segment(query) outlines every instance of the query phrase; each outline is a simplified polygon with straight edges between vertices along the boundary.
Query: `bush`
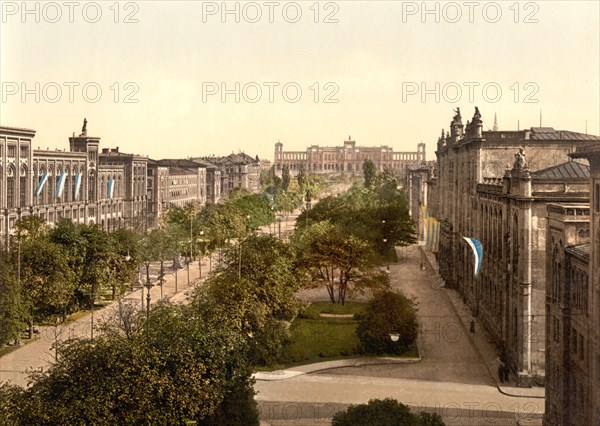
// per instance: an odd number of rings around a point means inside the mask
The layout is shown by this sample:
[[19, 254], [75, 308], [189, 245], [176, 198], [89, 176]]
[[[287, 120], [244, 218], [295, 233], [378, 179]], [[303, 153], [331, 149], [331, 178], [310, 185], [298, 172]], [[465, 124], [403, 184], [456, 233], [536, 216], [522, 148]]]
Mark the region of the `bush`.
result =
[[332, 420], [332, 426], [361, 426], [365, 425], [376, 426], [446, 426], [439, 415], [422, 412], [418, 414], [412, 413], [408, 407], [391, 398], [387, 398], [383, 400], [376, 399], [370, 400], [367, 404], [351, 405], [346, 411], [342, 411], [335, 414]]
[[[363, 353], [378, 354], [401, 354], [409, 349], [415, 342], [418, 331], [418, 326], [416, 316], [416, 311], [411, 300], [407, 299], [404, 295], [387, 290], [376, 294], [370, 302], [367, 314], [361, 321], [356, 331]], [[400, 336], [398, 342], [393, 342], [390, 337], [391, 333], [396, 333]]]
[[249, 358], [252, 365], [261, 366], [273, 365], [284, 360], [283, 354], [285, 345], [289, 340], [289, 329], [290, 323], [286, 321], [282, 321], [271, 318], [269, 318], [263, 327], [254, 333], [254, 335], [249, 341], [250, 345]]

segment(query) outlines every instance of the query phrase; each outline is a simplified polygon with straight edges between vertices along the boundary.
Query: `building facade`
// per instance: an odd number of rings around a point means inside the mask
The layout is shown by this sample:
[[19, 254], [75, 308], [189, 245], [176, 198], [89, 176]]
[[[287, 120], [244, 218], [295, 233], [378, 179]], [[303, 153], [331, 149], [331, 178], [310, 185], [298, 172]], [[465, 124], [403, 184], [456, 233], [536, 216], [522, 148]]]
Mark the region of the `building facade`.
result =
[[588, 160], [590, 165], [590, 201], [581, 205], [552, 205], [548, 207], [550, 221], [548, 225], [551, 236], [547, 244], [547, 267], [550, 272], [547, 277], [546, 313], [547, 317], [546, 349], [547, 377], [546, 405], [544, 422], [546, 426], [593, 424], [600, 424], [600, 206], [600, 143], [595, 143], [578, 149], [571, 157]]
[[373, 147], [359, 146], [349, 137], [342, 146], [332, 147], [321, 147], [313, 144], [304, 151], [283, 151], [283, 144], [279, 142], [275, 144], [275, 150], [274, 163], [276, 172], [281, 173], [283, 166], [288, 166], [292, 174], [296, 174], [302, 167], [308, 171], [316, 173], [362, 173], [363, 162], [370, 159], [375, 165], [378, 172], [387, 169], [394, 170], [404, 174], [407, 167], [419, 165], [426, 160], [425, 143], [419, 143], [416, 152], [394, 152], [392, 148], [388, 146]]
[[88, 225], [96, 224], [108, 231], [124, 228], [134, 229], [142, 232], [158, 226], [163, 215], [170, 206], [181, 206], [192, 202], [200, 206], [221, 201], [226, 194], [222, 194], [223, 182], [227, 189], [242, 188], [252, 192], [260, 192], [260, 161], [245, 154], [232, 155], [225, 157], [211, 157], [215, 161], [181, 159], [156, 161], [140, 155], [120, 152], [118, 148], [100, 148], [100, 138], [88, 136], [86, 119], [80, 134], [69, 137], [69, 151], [32, 149], [35, 130], [21, 128], [0, 126], [0, 242], [8, 245], [16, 222], [31, 215], [37, 216], [52, 224], [64, 219]]
[[[535, 128], [519, 131], [483, 131], [483, 121], [477, 107], [472, 118], [464, 127], [459, 109], [450, 124], [450, 131], [438, 138], [436, 175], [428, 182], [428, 200], [430, 213], [441, 222], [438, 259], [442, 276], [447, 286], [458, 290], [475, 315], [479, 317], [493, 338], [503, 359], [515, 374], [519, 385], [543, 384], [545, 375], [545, 341], [546, 243], [547, 204], [559, 202], [584, 202], [589, 193], [587, 178], [588, 168], [580, 163], [570, 162], [568, 155], [578, 147], [600, 138], [569, 131], [557, 131], [551, 128]], [[462, 237], [473, 237], [482, 242], [483, 258], [480, 274], [475, 277], [472, 253]]]

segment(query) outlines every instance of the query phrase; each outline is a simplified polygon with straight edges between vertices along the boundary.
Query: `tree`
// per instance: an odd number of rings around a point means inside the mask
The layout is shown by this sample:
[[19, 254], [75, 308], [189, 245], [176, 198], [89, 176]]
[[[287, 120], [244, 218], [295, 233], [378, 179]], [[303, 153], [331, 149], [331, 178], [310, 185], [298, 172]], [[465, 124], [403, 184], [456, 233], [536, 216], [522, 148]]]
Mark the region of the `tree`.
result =
[[259, 365], [269, 364], [278, 360], [282, 354], [283, 343], [287, 337], [287, 327], [298, 312], [300, 305], [295, 295], [300, 285], [295, 269], [294, 254], [290, 246], [278, 239], [267, 235], [250, 235], [238, 244], [225, 251], [224, 260], [214, 276], [209, 279], [194, 297], [194, 304], [203, 307], [201, 311], [220, 322], [226, 323], [228, 328], [236, 330], [243, 336], [247, 336], [252, 364]]
[[372, 160], [365, 160], [363, 164], [364, 182], [365, 187], [370, 188], [374, 187], [376, 176], [376, 167]]
[[[369, 303], [369, 310], [357, 328], [356, 333], [361, 343], [361, 348], [364, 353], [377, 354], [401, 354], [410, 348], [416, 340], [418, 332], [418, 326], [415, 308], [412, 301], [408, 299], [402, 294], [387, 290], [377, 292]], [[392, 341], [390, 334], [398, 334], [398, 341]]]
[[336, 412], [332, 420], [332, 426], [361, 426], [365, 425], [382, 426], [445, 426], [442, 418], [437, 414], [433, 414], [422, 412], [415, 414], [410, 411], [409, 407], [392, 398], [385, 398], [384, 400], [376, 399], [369, 400], [367, 404], [352, 405], [345, 411]]
[[95, 424], [100, 425], [129, 424], [149, 425], [160, 424], [186, 424], [189, 420], [206, 424], [227, 424], [218, 418], [226, 418], [237, 410], [249, 416], [247, 424], [258, 425], [256, 405], [253, 399], [251, 373], [247, 363], [245, 343], [237, 334], [215, 323], [204, 323], [193, 308], [181, 306], [159, 306], [153, 310], [150, 320], [145, 326], [128, 337], [115, 333], [102, 335], [93, 340], [70, 340], [58, 347], [58, 361], [45, 372], [33, 374], [29, 389], [18, 389], [8, 386], [0, 387], [0, 415], [5, 414], [8, 424], [25, 425]]
[[72, 304], [72, 300], [76, 286], [76, 277], [68, 264], [68, 254], [63, 247], [50, 241], [46, 237], [34, 241], [28, 240], [20, 246], [21, 279], [23, 295], [34, 320], [39, 321], [50, 315], [66, 315], [67, 307]]
[[281, 188], [285, 193], [288, 189], [291, 181], [291, 177], [290, 170], [288, 165], [284, 165], [282, 168]]
[[352, 235], [347, 235], [344, 230], [328, 222], [320, 222], [310, 226], [295, 236], [294, 241], [298, 255], [298, 264], [305, 267], [313, 278], [312, 285], [323, 286], [327, 289], [332, 304], [338, 302], [344, 304], [348, 293], [358, 292], [363, 293], [365, 288], [378, 288], [386, 285], [388, 281], [386, 276], [375, 269], [372, 256], [372, 246], [367, 242]]
[[1, 253], [0, 262], [0, 346], [17, 339], [26, 325], [27, 317], [27, 310], [24, 302], [22, 289], [17, 279], [13, 263], [9, 261], [7, 253]]
[[298, 173], [296, 177], [300, 191], [303, 195], [305, 193], [307, 189], [308, 179], [304, 165], [300, 165]]
[[96, 296], [106, 289], [112, 289], [118, 282], [116, 266], [117, 262], [114, 242], [109, 234], [96, 225], [90, 226], [84, 228], [82, 234], [86, 242], [86, 251], [85, 266], [83, 277], [83, 282], [87, 287], [88, 292], [90, 299], [90, 307], [95, 301]]

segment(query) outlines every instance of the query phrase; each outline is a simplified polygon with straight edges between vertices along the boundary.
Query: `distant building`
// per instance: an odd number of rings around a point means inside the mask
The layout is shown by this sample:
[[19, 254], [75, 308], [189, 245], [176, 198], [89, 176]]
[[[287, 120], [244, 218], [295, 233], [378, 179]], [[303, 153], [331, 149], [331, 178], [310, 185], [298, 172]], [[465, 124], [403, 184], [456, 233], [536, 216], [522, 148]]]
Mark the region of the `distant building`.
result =
[[254, 158], [244, 153], [232, 154], [225, 157], [204, 157], [201, 159], [217, 166], [220, 169], [222, 178], [221, 189], [223, 195], [227, 195], [234, 189], [244, 189], [252, 193], [256, 193], [260, 192], [260, 181], [261, 163], [258, 157]]
[[375, 165], [378, 172], [387, 169], [394, 170], [404, 174], [407, 167], [419, 165], [426, 160], [425, 144], [419, 142], [417, 152], [394, 152], [392, 148], [388, 146], [373, 147], [361, 146], [356, 146], [356, 142], [349, 137], [347, 141], [344, 141], [343, 146], [331, 147], [321, 147], [313, 144], [304, 151], [283, 151], [283, 144], [279, 142], [275, 144], [275, 152], [274, 163], [276, 172], [281, 173], [284, 165], [289, 166], [291, 174], [296, 174], [302, 166], [308, 171], [316, 173], [362, 173], [363, 162], [370, 159]]

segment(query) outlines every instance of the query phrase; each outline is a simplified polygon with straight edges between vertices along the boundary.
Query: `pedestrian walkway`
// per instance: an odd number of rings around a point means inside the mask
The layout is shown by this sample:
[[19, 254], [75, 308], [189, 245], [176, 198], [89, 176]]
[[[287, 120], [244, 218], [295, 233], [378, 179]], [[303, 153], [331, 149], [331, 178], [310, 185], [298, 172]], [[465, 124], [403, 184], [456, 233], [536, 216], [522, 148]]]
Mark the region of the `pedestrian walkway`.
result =
[[[492, 338], [478, 319], [473, 317], [470, 307], [464, 303], [457, 291], [443, 287], [443, 281], [439, 274], [439, 267], [433, 253], [423, 250], [421, 245], [418, 250], [422, 250], [424, 258], [426, 261], [425, 268], [429, 268], [434, 279], [432, 284], [438, 287], [447, 297], [460, 320], [465, 333], [469, 336], [469, 340], [485, 364], [490, 374], [496, 382], [496, 386], [500, 392], [506, 395], [512, 396], [534, 398], [545, 398], [545, 389], [541, 387], [526, 388], [517, 386], [513, 376], [508, 382], [502, 383], [498, 375], [500, 364], [500, 356], [493, 342]], [[471, 332], [471, 321], [473, 321], [474, 327], [474, 332]]]
[[[56, 326], [38, 326], [39, 338], [0, 358], [0, 383], [9, 381], [20, 386], [27, 386], [28, 371], [42, 371], [48, 368], [55, 360], [54, 343], [72, 338], [90, 338], [92, 334], [92, 314], [90, 313], [75, 321], [63, 323]], [[197, 261], [191, 263], [189, 268], [179, 269], [176, 274], [172, 272], [166, 275], [162, 289], [156, 284], [151, 290], [151, 306], [161, 300], [161, 289], [163, 299], [178, 303], [184, 303], [189, 292], [200, 281], [200, 269]], [[125, 306], [129, 306], [135, 309], [146, 309], [147, 291], [144, 287], [126, 294], [119, 300], [114, 302], [103, 308], [95, 309], [93, 316], [95, 330], [101, 322], [113, 321], [119, 318], [119, 312]], [[209, 259], [205, 257], [202, 261], [202, 279], [204, 279], [209, 271]]]

